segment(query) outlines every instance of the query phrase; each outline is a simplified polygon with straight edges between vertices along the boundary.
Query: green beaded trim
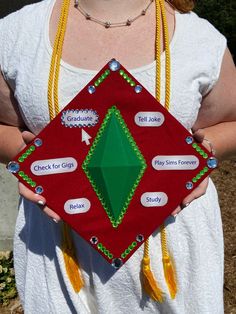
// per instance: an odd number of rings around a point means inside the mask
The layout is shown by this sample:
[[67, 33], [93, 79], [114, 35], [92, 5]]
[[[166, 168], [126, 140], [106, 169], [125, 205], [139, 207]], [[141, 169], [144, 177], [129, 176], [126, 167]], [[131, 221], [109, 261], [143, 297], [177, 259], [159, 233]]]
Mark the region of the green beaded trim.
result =
[[195, 183], [204, 175], [209, 171], [209, 168], [208, 167], [204, 167], [192, 180], [193, 183]]
[[[117, 228], [121, 223], [134, 194], [135, 191], [144, 173], [147, 166], [146, 162], [140, 151], [131, 134], [128, 128], [119, 111], [116, 106], [112, 106], [108, 111], [108, 112], [104, 119], [102, 124], [92, 145], [82, 165], [82, 168], [87, 176], [94, 190], [102, 204], [106, 212], [113, 227]], [[114, 219], [110, 210], [102, 196], [97, 185], [96, 184], [87, 169], [87, 166], [101, 137], [107, 125], [110, 118], [113, 113], [115, 114], [129, 141], [134, 151], [141, 162], [142, 163], [142, 167], [138, 176], [134, 183], [133, 187], [130, 192], [125, 203], [117, 220]]]
[[200, 146], [199, 147], [197, 143], [193, 143], [192, 146], [196, 151], [198, 153], [205, 159], [209, 158], [208, 157], [208, 155]]
[[104, 73], [102, 73], [102, 75], [94, 82], [94, 86], [97, 87], [107, 78], [110, 74], [111, 73], [109, 69], [107, 69], [107, 71], [106, 69]]
[[128, 75], [122, 68], [119, 72], [119, 73], [128, 84], [132, 87], [136, 86], [136, 84]]
[[105, 254], [103, 255], [105, 255], [110, 259], [114, 258], [113, 257], [113, 255], [105, 246], [104, 247], [102, 243], [98, 243], [97, 246], [98, 250], [99, 250]]
[[18, 174], [26, 183], [32, 187], [36, 187], [37, 184], [27, 175], [22, 171], [19, 171]]
[[23, 161], [34, 152], [36, 148], [34, 145], [31, 145], [18, 159], [19, 162], [25, 162]]
[[127, 255], [129, 255], [137, 245], [137, 243], [138, 242], [134, 241], [130, 244], [132, 245], [129, 245], [127, 249], [121, 254], [121, 258], [123, 258], [123, 259], [127, 257]]

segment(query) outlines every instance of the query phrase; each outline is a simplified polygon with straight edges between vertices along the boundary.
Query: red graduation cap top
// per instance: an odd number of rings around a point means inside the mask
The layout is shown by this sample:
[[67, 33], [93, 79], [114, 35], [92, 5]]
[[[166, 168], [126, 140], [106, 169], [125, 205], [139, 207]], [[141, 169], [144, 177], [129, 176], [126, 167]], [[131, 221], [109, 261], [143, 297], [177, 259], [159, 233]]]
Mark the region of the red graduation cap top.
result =
[[110, 263], [118, 269], [157, 228], [181, 202], [210, 172], [212, 168], [216, 167], [217, 161], [202, 145], [195, 143], [190, 133], [118, 62], [112, 59], [90, 82], [57, 116], [38, 136], [35, 140], [22, 151], [8, 166], [9, 171], [13, 172], [20, 181], [33, 191], [43, 195], [47, 201], [47, 206], [51, 208]]

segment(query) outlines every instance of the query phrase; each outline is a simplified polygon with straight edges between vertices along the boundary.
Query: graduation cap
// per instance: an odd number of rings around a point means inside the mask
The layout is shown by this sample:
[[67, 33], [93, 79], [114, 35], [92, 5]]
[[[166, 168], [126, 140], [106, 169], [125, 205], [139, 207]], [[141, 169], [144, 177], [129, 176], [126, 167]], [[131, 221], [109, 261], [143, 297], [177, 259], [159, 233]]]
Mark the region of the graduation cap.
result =
[[195, 142], [192, 136], [142, 85], [116, 60], [112, 59], [89, 83], [42, 131], [33, 142], [23, 149], [8, 165], [8, 170], [30, 189], [46, 198], [48, 207], [52, 209], [111, 264], [118, 270], [147, 238], [155, 231], [181, 202], [217, 165], [217, 160], [200, 144]]

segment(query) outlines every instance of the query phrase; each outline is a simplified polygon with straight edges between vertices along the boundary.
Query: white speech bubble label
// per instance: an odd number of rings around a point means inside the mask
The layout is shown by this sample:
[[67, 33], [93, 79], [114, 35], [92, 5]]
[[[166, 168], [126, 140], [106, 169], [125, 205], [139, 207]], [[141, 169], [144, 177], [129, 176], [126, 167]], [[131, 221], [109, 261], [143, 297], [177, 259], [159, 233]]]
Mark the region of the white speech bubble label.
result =
[[164, 122], [165, 119], [163, 114], [160, 112], [138, 112], [135, 116], [134, 120], [137, 125], [143, 127], [157, 127], [161, 126]]
[[196, 156], [192, 155], [176, 155], [174, 156], [155, 156], [152, 161], [152, 165], [155, 170], [192, 170], [196, 169], [199, 165], [199, 160]]
[[64, 205], [64, 209], [67, 214], [79, 214], [87, 212], [90, 209], [91, 205], [90, 201], [86, 198], [80, 198], [76, 199], [72, 199], [67, 201]]
[[143, 194], [142, 193], [141, 200], [141, 204], [145, 207], [160, 207], [166, 205], [168, 201], [168, 197], [167, 197], [166, 193], [162, 192], [147, 192]]
[[81, 110], [75, 109], [70, 109], [62, 112], [61, 121], [62, 125], [66, 126], [67, 127], [90, 127], [94, 126], [98, 123], [99, 117], [96, 111], [91, 109], [79, 109]]
[[67, 173], [72, 172], [76, 170], [78, 165], [76, 160], [74, 158], [70, 157], [65, 157], [67, 158], [58, 158], [54, 159], [40, 160], [36, 161], [31, 164], [31, 172], [35, 175], [39, 176], [44, 175], [49, 175], [63, 173]]

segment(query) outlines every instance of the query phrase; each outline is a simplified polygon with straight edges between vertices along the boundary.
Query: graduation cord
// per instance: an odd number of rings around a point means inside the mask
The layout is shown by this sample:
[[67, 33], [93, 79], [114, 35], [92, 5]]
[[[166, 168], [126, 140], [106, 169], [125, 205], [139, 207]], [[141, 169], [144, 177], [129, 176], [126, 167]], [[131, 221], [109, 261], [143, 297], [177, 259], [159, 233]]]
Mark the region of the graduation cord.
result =
[[[156, 69], [156, 98], [160, 103], [161, 89], [161, 21], [162, 21], [164, 41], [165, 59], [165, 102], [164, 106], [169, 112], [170, 106], [170, 94], [171, 68], [170, 55], [169, 38], [168, 25], [165, 12], [165, 7], [164, 0], [156, 0]], [[141, 275], [144, 290], [154, 301], [163, 302], [164, 299], [162, 291], [158, 285], [151, 270], [150, 258], [149, 253], [149, 239], [146, 239], [144, 246], [144, 254], [142, 262], [142, 277]], [[162, 260], [165, 280], [171, 297], [173, 299], [175, 298], [177, 291], [176, 271], [174, 265], [173, 258], [170, 256], [167, 244], [167, 238], [166, 231], [164, 223], [160, 226], [161, 238]]]
[[[63, 0], [56, 36], [54, 42], [48, 81], [48, 104], [50, 120], [52, 120], [60, 111], [58, 91], [60, 68], [60, 64], [68, 17], [69, 14], [70, 0]], [[166, 18], [164, 0], [156, 0], [156, 70], [156, 97], [159, 102], [160, 100], [161, 88], [161, 19], [162, 21], [164, 38], [165, 58], [165, 107], [168, 111], [170, 107], [170, 57], [169, 40], [168, 27]], [[79, 292], [84, 283], [76, 256], [74, 244], [69, 226], [63, 221], [62, 240], [62, 250], [66, 271], [75, 292]], [[161, 302], [163, 301], [163, 292], [158, 286], [156, 281], [152, 273], [150, 265], [149, 248], [149, 239], [147, 239], [144, 245], [144, 254], [142, 262], [142, 277], [143, 287], [145, 291], [153, 300]], [[161, 234], [162, 258], [165, 279], [172, 299], [175, 298], [177, 290], [175, 271], [174, 266], [167, 247], [166, 232], [164, 224], [160, 226]]]
[[[60, 69], [60, 64], [62, 53], [63, 44], [65, 35], [68, 16], [69, 12], [70, 0], [64, 0], [62, 6], [61, 13], [59, 21], [56, 35], [54, 43], [49, 74], [48, 85], [48, 104], [50, 120], [51, 120], [60, 112], [58, 92], [59, 79]], [[75, 292], [79, 292], [84, 285], [84, 283], [75, 252], [76, 252], [72, 238], [71, 231], [68, 225], [63, 221], [62, 228], [62, 250], [63, 256], [66, 272], [73, 287]]]

